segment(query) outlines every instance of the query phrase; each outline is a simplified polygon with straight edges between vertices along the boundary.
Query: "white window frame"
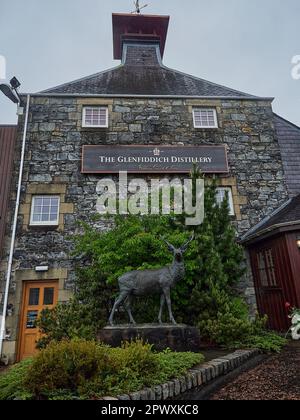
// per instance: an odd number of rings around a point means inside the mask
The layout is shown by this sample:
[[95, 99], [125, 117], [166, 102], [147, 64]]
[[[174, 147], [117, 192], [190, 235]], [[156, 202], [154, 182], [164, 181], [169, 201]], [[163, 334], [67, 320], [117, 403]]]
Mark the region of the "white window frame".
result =
[[[32, 196], [31, 208], [30, 221], [30, 226], [58, 226], [59, 224], [60, 210], [60, 196], [56, 195], [48, 195], [44, 194], [46, 195], [36, 195]], [[35, 199], [40, 199], [42, 198], [53, 198], [58, 199], [58, 208], [57, 219], [54, 221], [35, 221], [33, 220]]]
[[[193, 118], [194, 128], [201, 129], [214, 129], [219, 128], [218, 121], [217, 112], [215, 108], [210, 108], [197, 107], [193, 108]], [[196, 121], [195, 114], [196, 111], [213, 111], [214, 117], [214, 126], [207, 126], [201, 125], [203, 126], [196, 125]]]
[[[217, 187], [217, 191], [224, 191], [224, 199], [225, 197], [226, 192], [228, 192], [229, 202], [229, 215], [231, 216], [235, 216], [235, 211], [233, 199], [232, 188], [230, 187]], [[218, 205], [221, 205], [220, 201], [219, 203], [218, 201]]]
[[[106, 106], [85, 106], [83, 107], [82, 118], [82, 127], [87, 128], [108, 128], [108, 107]], [[86, 124], [86, 113], [87, 109], [104, 109], [106, 112], [106, 121], [105, 125], [92, 125]]]

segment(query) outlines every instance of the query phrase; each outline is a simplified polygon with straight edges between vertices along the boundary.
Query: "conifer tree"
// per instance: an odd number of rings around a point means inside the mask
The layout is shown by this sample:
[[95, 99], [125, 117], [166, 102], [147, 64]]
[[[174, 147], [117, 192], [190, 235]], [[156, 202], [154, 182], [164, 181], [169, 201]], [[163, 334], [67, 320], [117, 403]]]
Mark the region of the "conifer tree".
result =
[[243, 249], [237, 242], [236, 230], [235, 229], [232, 222], [232, 218], [229, 213], [229, 197], [227, 192], [224, 200], [219, 207], [217, 205], [215, 210], [217, 214], [215, 218], [214, 235], [217, 249], [220, 255], [224, 271], [228, 278], [228, 286], [233, 287], [238, 284], [245, 273], [245, 257]]

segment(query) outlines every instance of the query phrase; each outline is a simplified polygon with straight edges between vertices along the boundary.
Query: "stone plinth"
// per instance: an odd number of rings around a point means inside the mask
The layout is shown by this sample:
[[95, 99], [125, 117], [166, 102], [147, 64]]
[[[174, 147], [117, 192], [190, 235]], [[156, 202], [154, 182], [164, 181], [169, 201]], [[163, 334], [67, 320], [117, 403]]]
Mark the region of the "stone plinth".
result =
[[197, 328], [184, 325], [176, 325], [166, 324], [162, 325], [154, 324], [148, 324], [144, 325], [138, 325], [134, 326], [130, 325], [107, 326], [100, 331], [98, 335], [98, 340], [113, 347], [119, 347], [123, 341], [130, 341], [134, 339], [140, 338], [153, 345], [155, 350], [161, 351], [167, 348], [169, 348], [174, 351], [187, 351], [198, 352], [200, 348], [200, 333]]

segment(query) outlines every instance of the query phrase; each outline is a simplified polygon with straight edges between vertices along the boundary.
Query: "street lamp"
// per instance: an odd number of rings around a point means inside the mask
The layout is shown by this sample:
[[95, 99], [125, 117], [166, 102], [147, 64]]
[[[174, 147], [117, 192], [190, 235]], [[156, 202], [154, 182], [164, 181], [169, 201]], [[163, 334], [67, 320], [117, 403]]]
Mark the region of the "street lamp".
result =
[[21, 84], [16, 77], [13, 77], [10, 81], [10, 85], [8, 84], [0, 84], [0, 90], [6, 97], [10, 99], [13, 103], [18, 104], [18, 114], [19, 112], [19, 107], [21, 107], [22, 106], [21, 99], [17, 90], [21, 85]]
[[6, 84], [0, 84], [0, 89], [4, 95], [10, 99], [13, 103], [19, 103], [19, 99], [14, 93], [10, 85]]

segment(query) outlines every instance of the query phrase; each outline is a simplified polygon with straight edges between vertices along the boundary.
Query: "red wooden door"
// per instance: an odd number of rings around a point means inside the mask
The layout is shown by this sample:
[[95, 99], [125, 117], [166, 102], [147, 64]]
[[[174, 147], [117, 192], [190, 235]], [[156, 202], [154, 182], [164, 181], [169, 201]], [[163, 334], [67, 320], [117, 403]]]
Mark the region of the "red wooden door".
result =
[[268, 315], [268, 325], [270, 329], [280, 331], [287, 331], [290, 325], [285, 307], [286, 297], [285, 298], [284, 282], [294, 282], [291, 273], [290, 262], [287, 254], [284, 240], [276, 239], [265, 244], [257, 246], [251, 250], [251, 261], [254, 278], [255, 287], [259, 312], [261, 316]]

